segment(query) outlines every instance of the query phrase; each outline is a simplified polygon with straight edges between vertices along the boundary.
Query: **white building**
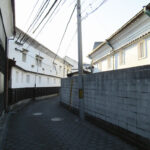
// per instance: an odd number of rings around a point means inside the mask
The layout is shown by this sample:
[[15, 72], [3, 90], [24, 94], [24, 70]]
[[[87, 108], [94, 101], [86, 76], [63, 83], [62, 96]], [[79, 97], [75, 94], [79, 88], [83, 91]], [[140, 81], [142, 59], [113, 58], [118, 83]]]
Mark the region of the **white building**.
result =
[[[64, 60], [70, 64], [72, 65], [71, 73], [78, 72], [78, 62], [75, 60], [67, 56], [65, 56]], [[89, 64], [83, 63], [83, 67], [84, 71], [92, 72], [91, 71], [91, 69], [89, 69], [91, 65]]]
[[92, 59], [93, 66], [94, 65], [98, 67], [100, 71], [104, 71], [134, 67], [144, 65], [149, 65], [150, 63], [150, 4], [149, 4], [132, 18], [118, 30], [112, 35], [104, 42], [100, 43], [89, 55], [90, 56], [88, 57]]
[[[20, 29], [16, 28], [16, 37], [15, 39], [10, 41], [9, 44], [9, 57], [11, 66], [10, 73], [10, 80], [9, 84], [10, 88], [14, 89], [18, 88], [47, 87], [60, 87], [61, 82], [61, 78], [67, 77], [67, 73], [71, 70], [71, 65], [58, 56], [47, 48], [35, 40], [30, 37], [30, 36], [26, 35], [27, 41], [22, 40], [20, 44], [20, 40], [22, 36], [23, 37], [24, 33]], [[20, 34], [20, 38], [18, 40], [18, 38]], [[54, 60], [55, 56], [57, 58]]]
[[13, 38], [15, 31], [15, 19], [14, 4], [14, 0], [0, 0], [0, 116], [5, 107], [5, 111], [6, 110], [7, 106], [8, 86], [7, 85], [8, 74], [7, 69], [7, 55], [8, 49], [7, 51], [8, 44], [8, 40], [11, 38]]

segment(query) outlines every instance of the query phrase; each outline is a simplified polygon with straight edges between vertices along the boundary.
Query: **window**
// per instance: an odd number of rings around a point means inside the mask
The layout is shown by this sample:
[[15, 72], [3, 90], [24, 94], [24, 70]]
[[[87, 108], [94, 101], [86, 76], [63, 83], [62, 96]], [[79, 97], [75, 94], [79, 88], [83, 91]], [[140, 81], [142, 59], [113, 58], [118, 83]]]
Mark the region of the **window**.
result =
[[62, 66], [59, 66], [59, 70], [61, 73], [62, 69]]
[[40, 67], [42, 66], [42, 60], [37, 58], [36, 59], [36, 65]]
[[54, 77], [54, 85], [56, 83], [56, 79]]
[[43, 57], [39, 56], [40, 55], [36, 55], [36, 65], [40, 67], [42, 66], [42, 63]]
[[25, 62], [26, 62], [27, 56], [27, 54], [28, 50], [24, 49], [23, 48], [22, 55], [22, 61]]
[[39, 83], [41, 83], [41, 76], [39, 76]]
[[26, 53], [22, 53], [22, 61], [25, 62], [26, 62], [26, 58], [27, 54]]
[[47, 77], [47, 84], [49, 84], [49, 77]]
[[121, 50], [120, 54], [119, 52], [120, 56], [119, 58], [120, 62], [120, 66], [121, 65], [125, 64], [125, 51], [123, 50]]
[[24, 73], [22, 72], [21, 82], [23, 83]]
[[30, 81], [30, 75], [26, 75], [26, 82], [29, 83]]
[[18, 81], [19, 77], [19, 73], [20, 72], [16, 71], [16, 83], [18, 83], [19, 79]]
[[98, 64], [98, 68], [101, 72], [102, 68], [102, 62], [99, 62]]
[[107, 61], [108, 68], [111, 68], [111, 58], [112, 57], [108, 56]]
[[142, 41], [138, 43], [138, 58], [140, 59], [145, 57], [146, 56], [145, 47], [145, 43], [146, 42]]

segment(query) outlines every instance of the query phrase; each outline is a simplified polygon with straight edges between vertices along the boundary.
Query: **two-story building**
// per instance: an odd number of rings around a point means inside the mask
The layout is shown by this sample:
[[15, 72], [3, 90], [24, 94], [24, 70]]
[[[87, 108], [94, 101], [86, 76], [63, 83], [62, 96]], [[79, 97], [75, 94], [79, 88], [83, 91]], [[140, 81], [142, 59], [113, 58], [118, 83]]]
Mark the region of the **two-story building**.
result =
[[138, 13], [125, 24], [118, 30], [105, 41], [100, 43], [89, 55], [89, 58], [92, 59], [92, 64], [98, 67], [99, 71], [104, 71], [120, 69], [139, 66], [144, 65], [149, 65], [150, 63], [150, 4], [145, 7]]
[[8, 74], [7, 70], [8, 63], [7, 58], [8, 52], [7, 47], [8, 49], [8, 40], [12, 38], [13, 38], [15, 31], [15, 17], [14, 4], [14, 0], [0, 0], [0, 117], [5, 108], [6, 111], [7, 105], [8, 87], [7, 80], [8, 82]]
[[[29, 89], [31, 90], [37, 88], [43, 89], [47, 90], [47, 88], [51, 88], [49, 89], [52, 90], [57, 87], [60, 87], [61, 83], [61, 78], [67, 77], [67, 72], [68, 74], [71, 70], [71, 65], [59, 56], [56, 57], [56, 54], [32, 38], [28, 35], [25, 36], [26, 41], [20, 39], [26, 34], [24, 32], [17, 28], [16, 29], [16, 35], [15, 39], [10, 41], [9, 44], [9, 61], [10, 63], [9, 68], [10, 66], [9, 73], [9, 87], [11, 91], [15, 91], [15, 89], [19, 92], [22, 88], [23, 93], [25, 93], [25, 89]], [[44, 95], [47, 94], [46, 92]]]

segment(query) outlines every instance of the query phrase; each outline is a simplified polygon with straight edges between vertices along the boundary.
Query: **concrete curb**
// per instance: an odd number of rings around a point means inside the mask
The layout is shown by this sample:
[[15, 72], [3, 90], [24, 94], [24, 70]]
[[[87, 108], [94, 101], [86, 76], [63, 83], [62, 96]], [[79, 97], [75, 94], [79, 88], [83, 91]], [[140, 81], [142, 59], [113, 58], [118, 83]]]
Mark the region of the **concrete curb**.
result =
[[[31, 102], [38, 101], [45, 99], [47, 99], [53, 97], [58, 96], [58, 94], [54, 94], [45, 96], [38, 97], [37, 96], [35, 100], [32, 100], [32, 98], [26, 99], [23, 100], [18, 102], [18, 103], [11, 105], [9, 109], [11, 111], [17, 109], [17, 110], [20, 109], [25, 106]], [[21, 108], [21, 106], [22, 106], [22, 107]]]

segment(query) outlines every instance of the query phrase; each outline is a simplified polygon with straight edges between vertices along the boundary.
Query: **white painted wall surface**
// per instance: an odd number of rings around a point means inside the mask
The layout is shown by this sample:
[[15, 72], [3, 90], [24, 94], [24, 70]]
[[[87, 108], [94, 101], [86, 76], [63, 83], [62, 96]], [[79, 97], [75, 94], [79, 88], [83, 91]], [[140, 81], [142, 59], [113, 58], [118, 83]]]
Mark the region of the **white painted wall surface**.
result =
[[[23, 68], [24, 69], [29, 71], [36, 72], [48, 75], [53, 75], [59, 77], [66, 77], [67, 71], [65, 68], [65, 74], [64, 73], [64, 67], [68, 68], [67, 67], [66, 65], [64, 66], [64, 64], [62, 61], [55, 60], [55, 64], [57, 64], [55, 70], [55, 67], [53, 63], [54, 58], [53, 58], [33, 47], [32, 46], [28, 47], [28, 44], [24, 44], [24, 46], [23, 47], [18, 45], [13, 41], [15, 40], [10, 40], [9, 43], [9, 53], [8, 55], [10, 59], [14, 59], [16, 61], [16, 65], [17, 65]], [[39, 56], [43, 57], [42, 63], [41, 67], [37, 66], [36, 63], [36, 55], [41, 55]], [[28, 50], [26, 60], [26, 62], [23, 62], [22, 59], [22, 52], [19, 52], [26, 48]], [[16, 47], [18, 50], [15, 50]], [[19, 49], [20, 51], [18, 51]]]
[[13, 16], [13, 12], [12, 7], [11, 0], [0, 0], [0, 10], [1, 10], [4, 22], [5, 29], [6, 31], [7, 37], [12, 37], [14, 32]]
[[[33, 73], [26, 72], [15, 67], [12, 67], [11, 74], [12, 74], [11, 77], [11, 88], [20, 88], [35, 87], [35, 85], [36, 83], [36, 87], [59, 87], [61, 83], [61, 78], [54, 77], [45, 75], [40, 75]], [[27, 79], [28, 77], [26, 76], [29, 76], [29, 80]]]
[[[14, 88], [35, 87], [35, 83], [37, 88], [38, 87], [56, 87], [60, 86], [61, 81], [60, 83], [61, 78], [67, 77], [67, 72], [71, 70], [70, 65], [67, 64], [62, 58], [58, 57], [57, 56], [54, 62], [54, 60], [55, 54], [43, 46], [38, 43], [35, 42], [29, 46], [29, 44], [27, 43], [20, 45], [16, 43], [17, 38], [13, 39], [15, 40], [9, 40], [9, 44], [8, 48], [9, 50], [8, 55], [9, 59], [16, 61], [16, 66], [13, 67], [11, 71], [11, 77], [10, 88]], [[41, 57], [42, 57], [42, 61], [41, 66], [37, 65], [36, 58], [37, 55]], [[26, 61], [22, 60], [23, 54], [22, 50], [23, 51], [24, 49], [27, 50], [26, 55]], [[17, 28], [17, 32], [18, 34], [18, 30]], [[29, 79], [26, 78], [31, 78]]]
[[[118, 55], [118, 60], [114, 55], [114, 68], [115, 68], [116, 65], [118, 69], [133, 67], [137, 66], [146, 65], [150, 64], [150, 35], [144, 38], [140, 37], [150, 32], [150, 18], [145, 14], [144, 14], [141, 16], [135, 21], [116, 35], [109, 41], [114, 49], [115, 53], [115, 55]], [[108, 68], [108, 65], [106, 65], [107, 56], [111, 56], [114, 54], [110, 54], [111, 50], [110, 46], [107, 45], [109, 44], [104, 44], [100, 49], [91, 55], [91, 59], [92, 58], [94, 64], [98, 64], [100, 61], [102, 64], [102, 71], [106, 71], [114, 69], [113, 68]], [[146, 57], [141, 59], [138, 59], [138, 41], [135, 43], [123, 49], [120, 49], [138, 38], [140, 38], [145, 41], [146, 55]], [[119, 56], [119, 52], [122, 50], [126, 51], [125, 52], [125, 63], [126, 64], [120, 65]]]
[[[114, 67], [116, 70], [115, 65], [116, 67], [116, 62], [118, 62], [117, 66], [119, 70], [120, 69], [139, 66], [145, 65], [149, 65], [150, 63], [150, 37], [148, 37], [144, 39], [145, 43], [146, 53], [146, 57], [141, 59], [138, 59], [138, 42], [124, 49], [125, 53], [125, 64], [121, 65], [120, 64], [119, 58], [120, 60], [119, 53], [120, 51], [115, 54], [115, 56], [118, 55], [118, 57], [114, 57]], [[102, 71], [114, 70], [113, 69], [113, 67], [111, 68], [112, 69], [108, 68], [108, 63], [107, 58], [108, 58], [107, 56], [104, 60], [100, 61], [102, 64]], [[112, 66], [113, 65], [113, 61], [110, 62], [112, 62]], [[118, 60], [115, 59], [118, 58]]]

